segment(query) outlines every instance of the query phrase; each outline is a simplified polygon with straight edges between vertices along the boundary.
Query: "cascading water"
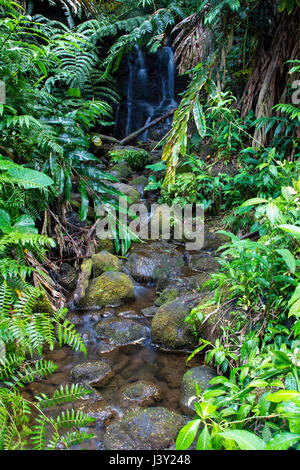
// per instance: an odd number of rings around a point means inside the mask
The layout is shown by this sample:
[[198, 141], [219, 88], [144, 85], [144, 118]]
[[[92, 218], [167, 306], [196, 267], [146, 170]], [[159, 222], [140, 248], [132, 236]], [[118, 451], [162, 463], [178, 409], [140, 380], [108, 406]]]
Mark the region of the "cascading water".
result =
[[[171, 109], [177, 106], [177, 102], [175, 98], [175, 88], [176, 70], [173, 51], [171, 47], [165, 46], [154, 55], [146, 57], [141, 49], [137, 45], [127, 59], [127, 81], [124, 95], [126, 100], [121, 103], [117, 109], [116, 118], [115, 135], [120, 138], [126, 137], [131, 133], [149, 123], [154, 119], [161, 116], [166, 113]], [[160, 124], [160, 132], [164, 133], [170, 128], [172, 117]], [[149, 135], [149, 131], [145, 131], [139, 138], [143, 141], [147, 141]]]

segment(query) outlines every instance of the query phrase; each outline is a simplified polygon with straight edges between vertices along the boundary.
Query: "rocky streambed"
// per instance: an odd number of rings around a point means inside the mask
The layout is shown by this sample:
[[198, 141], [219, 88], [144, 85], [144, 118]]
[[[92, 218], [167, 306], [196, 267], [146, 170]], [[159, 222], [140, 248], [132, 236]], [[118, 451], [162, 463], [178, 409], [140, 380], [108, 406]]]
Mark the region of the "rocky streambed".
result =
[[[187, 365], [187, 359], [198, 343], [193, 325], [185, 321], [192, 308], [210, 299], [213, 294], [205, 290], [199, 291], [212, 273], [219, 269], [215, 251], [225, 240], [211, 230], [206, 230], [203, 250], [187, 252], [182, 244], [166, 241], [153, 241], [132, 246], [125, 260], [114, 255], [110, 242], [103, 244], [99, 251], [83, 262], [71, 305], [76, 306], [68, 312], [68, 320], [74, 324], [86, 343], [87, 355], [75, 352], [66, 347], [45, 353], [45, 358], [53, 360], [59, 367], [51, 377], [29, 384], [24, 393], [29, 399], [35, 394], [45, 393], [50, 396], [58, 386], [76, 383], [81, 383], [91, 390], [90, 394], [72, 406], [83, 411], [96, 420], [88, 429], [96, 436], [80, 447], [92, 449], [156, 450], [174, 448], [178, 432], [194, 413], [193, 405], [196, 384], [203, 390], [216, 372], [204, 365], [201, 356], [195, 356]], [[204, 313], [206, 321], [199, 328], [200, 336], [213, 341], [221, 332], [220, 326], [227, 321], [225, 312], [215, 309], [216, 305], [206, 307]]]

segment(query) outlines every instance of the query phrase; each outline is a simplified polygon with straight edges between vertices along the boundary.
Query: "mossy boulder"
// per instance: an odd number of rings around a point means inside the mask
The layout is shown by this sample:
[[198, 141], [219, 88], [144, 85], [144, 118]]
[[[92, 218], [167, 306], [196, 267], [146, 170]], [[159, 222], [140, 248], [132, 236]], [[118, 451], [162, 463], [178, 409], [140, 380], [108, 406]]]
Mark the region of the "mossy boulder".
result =
[[116, 256], [112, 254], [107, 251], [104, 250], [99, 253], [97, 253], [92, 256], [93, 266], [93, 273], [94, 277], [96, 277], [100, 276], [103, 272], [108, 271], [120, 271], [122, 268], [122, 261]]
[[79, 383], [86, 383], [95, 386], [100, 386], [107, 382], [114, 374], [110, 366], [106, 362], [100, 361], [90, 361], [92, 362], [87, 362], [76, 365], [71, 371], [71, 376], [73, 381]]
[[81, 301], [81, 306], [84, 307], [98, 306], [102, 307], [107, 306], [116, 306], [120, 305], [126, 301], [135, 298], [133, 283], [129, 276], [124, 273], [111, 271], [107, 271], [94, 279], [90, 280], [88, 288], [87, 288], [85, 297]]
[[163, 349], [170, 350], [191, 351], [197, 346], [197, 338], [191, 324], [185, 321], [191, 310], [193, 308], [199, 303], [200, 297], [198, 293], [194, 293], [178, 298], [175, 300], [159, 307], [153, 318], [151, 326], [151, 333], [153, 343], [159, 346]]
[[108, 427], [103, 439], [105, 449], [110, 450], [162, 450], [168, 448], [174, 444], [179, 430], [184, 426], [186, 422], [185, 418], [163, 407], [154, 407], [135, 411], [129, 413], [118, 421], [111, 423]]
[[148, 329], [143, 325], [139, 323], [129, 319], [108, 319], [100, 321], [96, 324], [94, 328], [99, 339], [108, 339], [110, 344], [121, 346], [130, 344], [142, 341], [148, 336]]
[[194, 413], [195, 408], [194, 404], [196, 397], [196, 386], [198, 386], [200, 392], [202, 392], [209, 387], [209, 383], [211, 379], [218, 375], [215, 370], [209, 367], [205, 366], [199, 366], [190, 369], [184, 374], [181, 385], [182, 397], [181, 404], [184, 410], [185, 411]]
[[110, 253], [114, 254], [115, 252], [115, 245], [114, 240], [108, 238], [104, 239], [100, 239], [100, 237], [97, 241], [97, 245], [96, 250], [98, 252], [100, 252], [104, 250]]
[[59, 275], [58, 276], [58, 280], [61, 285], [70, 292], [75, 288], [77, 276], [76, 270], [74, 267], [67, 263], [62, 263], [60, 267]]

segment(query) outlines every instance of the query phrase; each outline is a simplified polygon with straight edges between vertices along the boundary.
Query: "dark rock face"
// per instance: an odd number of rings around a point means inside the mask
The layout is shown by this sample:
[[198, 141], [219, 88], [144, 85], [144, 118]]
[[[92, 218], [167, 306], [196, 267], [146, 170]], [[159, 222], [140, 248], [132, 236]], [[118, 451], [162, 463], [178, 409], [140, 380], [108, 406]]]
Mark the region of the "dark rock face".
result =
[[109, 425], [103, 439], [104, 446], [108, 450], [159, 450], [168, 448], [175, 443], [178, 432], [184, 425], [186, 421], [183, 417], [162, 407], [155, 407], [143, 410], [139, 410], [128, 413], [125, 417], [116, 422]]
[[95, 361], [91, 362], [87, 362], [79, 364], [72, 369], [71, 374], [73, 382], [86, 383], [95, 386], [100, 386], [107, 382], [114, 374], [112, 370], [108, 364], [102, 361]]
[[182, 397], [182, 401], [181, 403], [185, 411], [194, 412], [194, 402], [196, 398], [196, 385], [198, 385], [200, 392], [204, 391], [209, 385], [210, 380], [218, 375], [215, 370], [209, 367], [205, 366], [198, 366], [187, 371], [184, 375], [181, 386], [183, 396]]
[[192, 308], [199, 304], [199, 294], [191, 294], [176, 299], [172, 302], [170, 302], [159, 307], [152, 321], [151, 329], [152, 339], [153, 342], [164, 349], [169, 350], [184, 350], [189, 351], [196, 347], [197, 343], [197, 339], [193, 332], [191, 325], [185, 321]]
[[142, 341], [148, 336], [148, 329], [144, 326], [136, 322], [129, 319], [109, 319], [98, 322], [95, 326], [95, 331], [99, 338], [104, 339], [108, 339], [110, 343], [114, 345], [121, 346], [130, 344]]

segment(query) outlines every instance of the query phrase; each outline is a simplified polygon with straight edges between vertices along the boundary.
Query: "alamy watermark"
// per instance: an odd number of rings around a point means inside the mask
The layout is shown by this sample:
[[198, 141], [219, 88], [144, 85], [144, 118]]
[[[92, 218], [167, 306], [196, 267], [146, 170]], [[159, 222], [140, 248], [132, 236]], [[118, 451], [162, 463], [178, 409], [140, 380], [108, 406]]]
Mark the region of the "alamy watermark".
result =
[[169, 207], [167, 204], [152, 204], [150, 210], [144, 203], [139, 203], [128, 205], [127, 198], [119, 197], [117, 210], [109, 204], [100, 205], [97, 210], [98, 221], [96, 227], [96, 233], [99, 239], [126, 239], [130, 236], [144, 241], [149, 240], [169, 240], [173, 239], [184, 242], [187, 250], [199, 250], [203, 248], [204, 244], [204, 213], [203, 206], [199, 204], [187, 204], [182, 207], [176, 203]]
[[1, 79], [0, 82], [0, 104], [5, 104], [6, 102], [6, 88], [5, 84]]
[[296, 89], [293, 93], [291, 97], [292, 103], [296, 105], [299, 105], [300, 103], [300, 80], [294, 80], [292, 84], [292, 88], [295, 89]]

